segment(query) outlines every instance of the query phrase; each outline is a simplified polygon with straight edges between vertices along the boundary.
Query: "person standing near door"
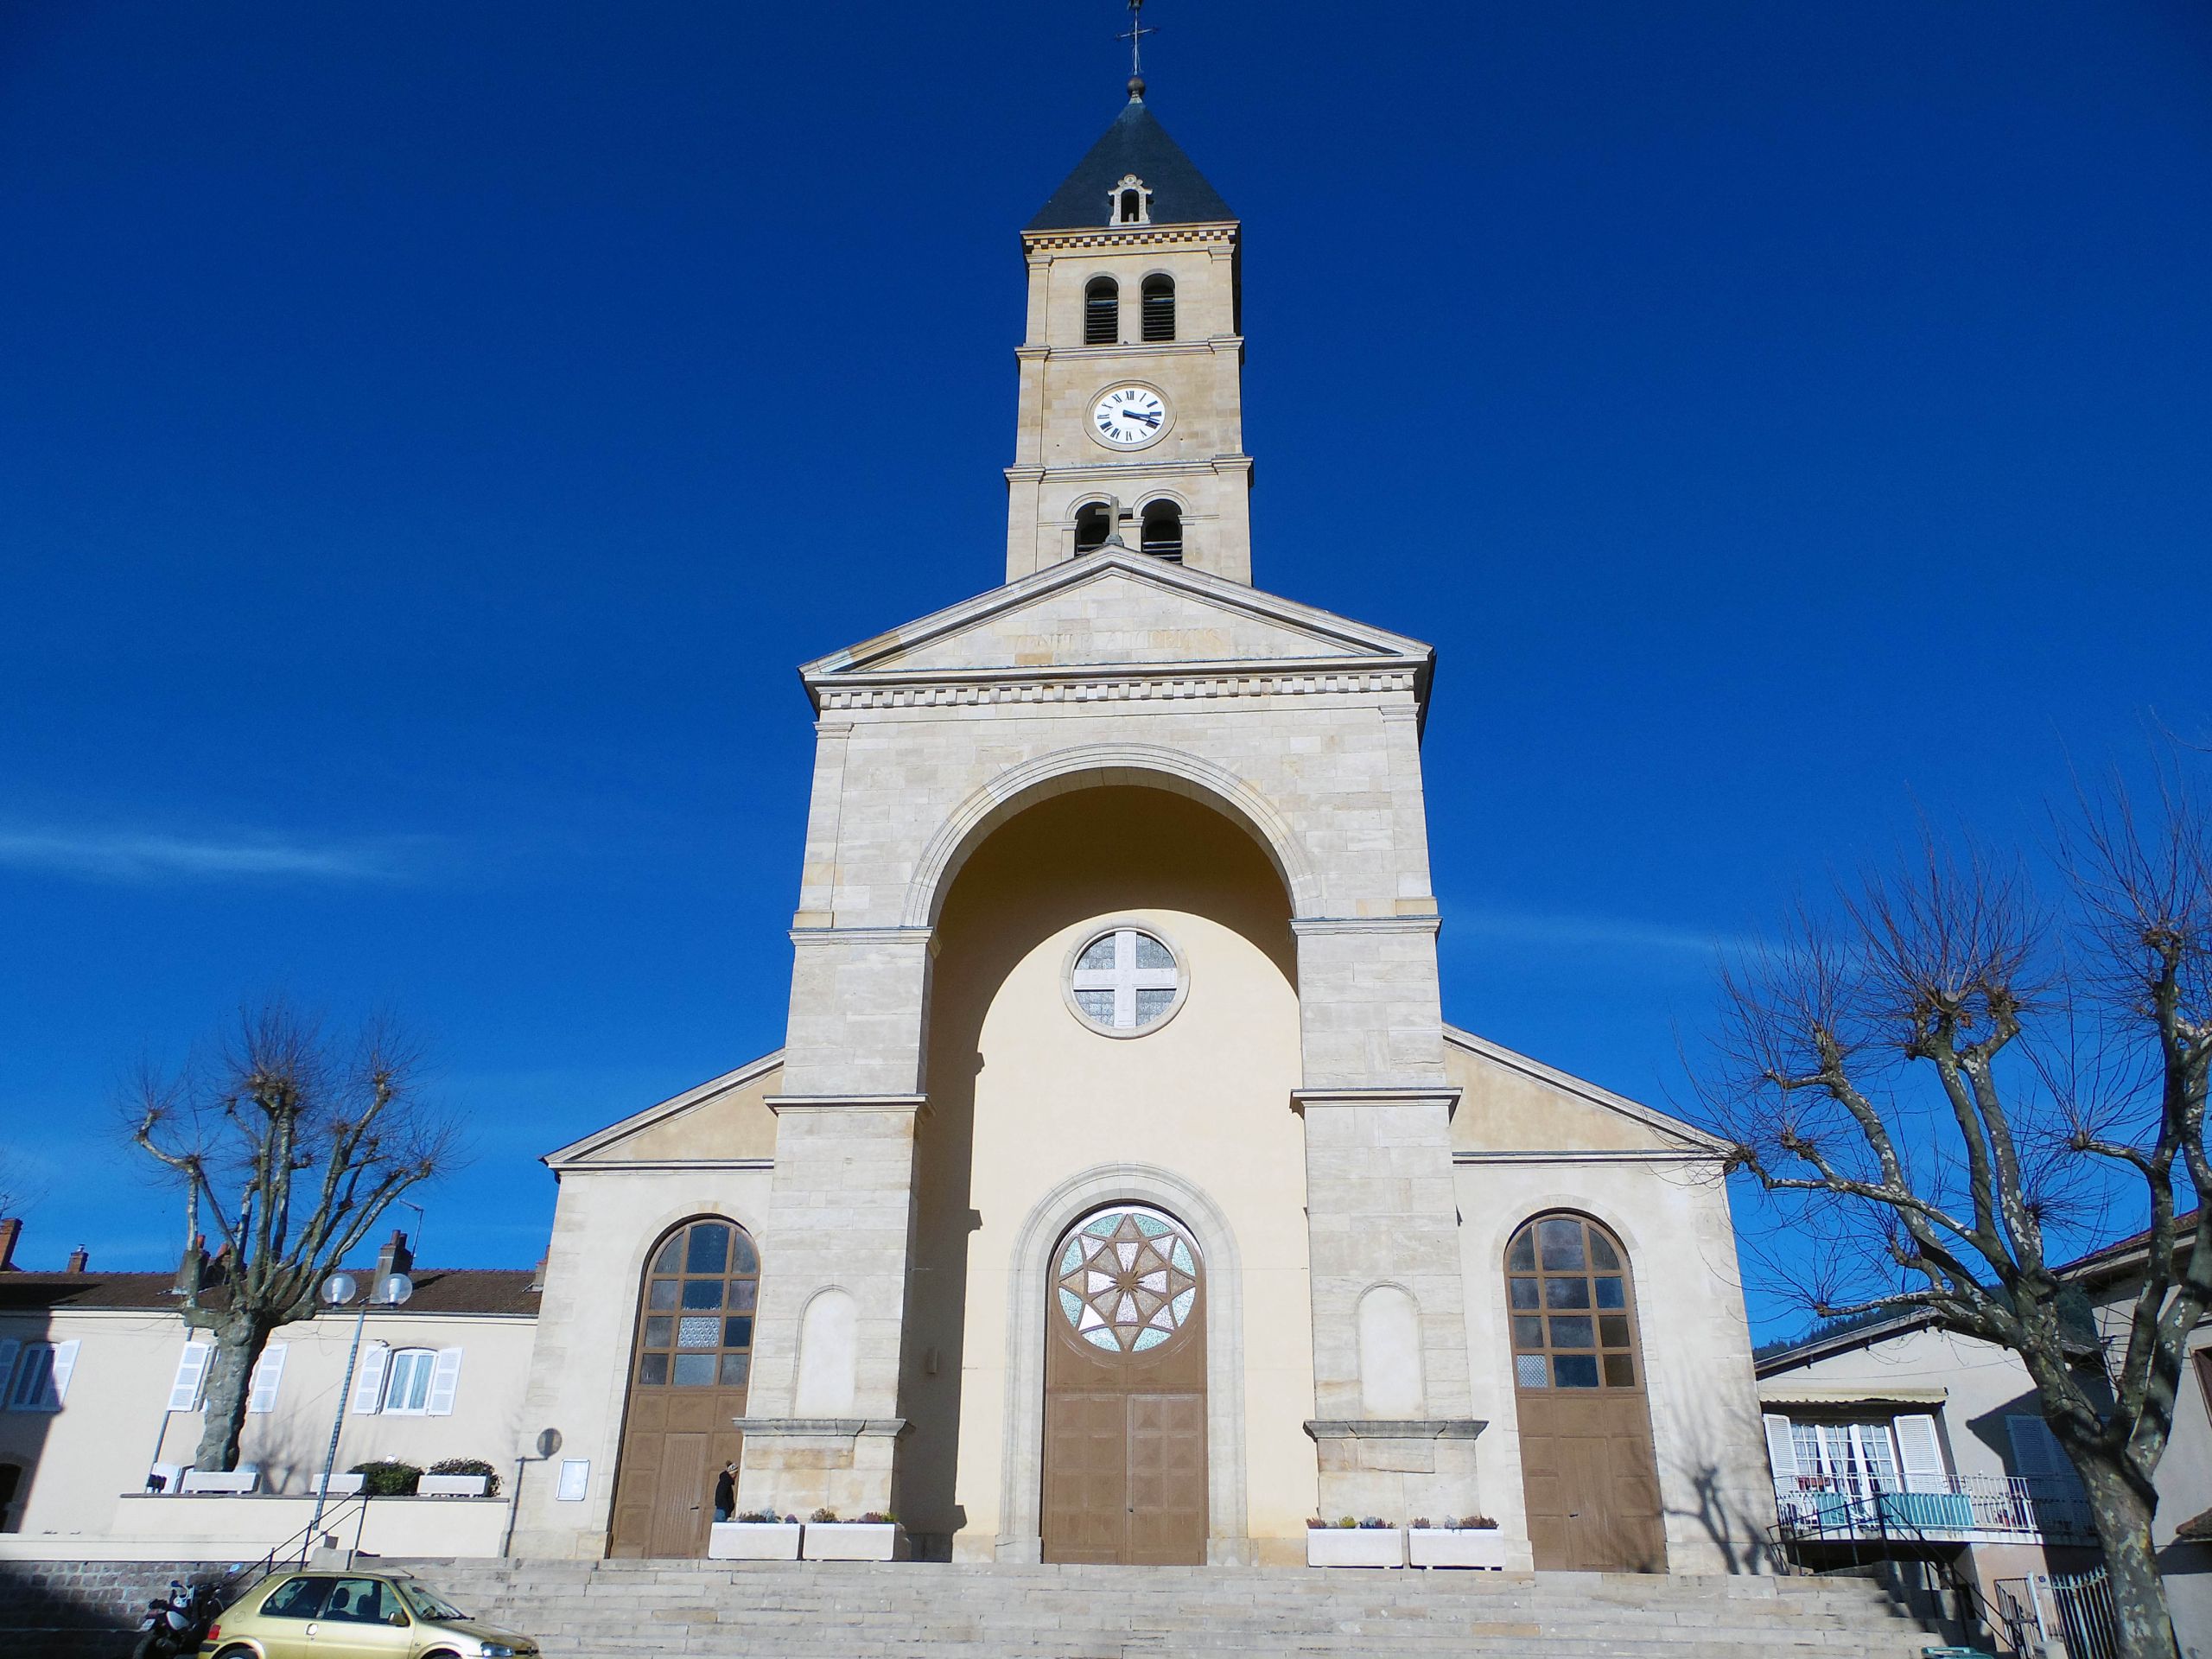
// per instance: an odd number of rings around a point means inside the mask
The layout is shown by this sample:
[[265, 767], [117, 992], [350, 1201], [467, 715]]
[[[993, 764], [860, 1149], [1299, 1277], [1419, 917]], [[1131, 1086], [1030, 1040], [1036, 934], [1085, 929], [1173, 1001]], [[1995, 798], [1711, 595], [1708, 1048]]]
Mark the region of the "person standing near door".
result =
[[737, 1464], [731, 1462], [726, 1464], [715, 1480], [714, 1497], [714, 1518], [716, 1522], [726, 1522], [731, 1519], [734, 1506], [734, 1490]]

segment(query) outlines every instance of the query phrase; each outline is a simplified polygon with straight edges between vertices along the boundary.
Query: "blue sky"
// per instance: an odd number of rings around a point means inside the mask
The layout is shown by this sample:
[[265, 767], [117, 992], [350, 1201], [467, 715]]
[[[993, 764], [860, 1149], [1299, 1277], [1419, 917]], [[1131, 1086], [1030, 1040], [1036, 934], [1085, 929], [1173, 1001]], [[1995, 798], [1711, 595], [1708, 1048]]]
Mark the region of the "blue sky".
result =
[[[22, 0], [0, 13], [0, 1119], [31, 1208], [25, 1262], [169, 1262], [179, 1224], [118, 1143], [113, 1098], [139, 1055], [175, 1059], [247, 995], [276, 991], [339, 1020], [387, 1006], [428, 1039], [476, 1160], [428, 1198], [427, 1254], [439, 1261], [525, 1264], [540, 1251], [554, 1190], [535, 1155], [779, 1043], [811, 733], [793, 664], [998, 581], [1023, 285], [1016, 231], [1120, 107], [1119, 10], [1107, 0], [915, 7], [116, 5]], [[1710, 1012], [1711, 948], [1912, 835], [1916, 812], [2031, 842], [2068, 767], [2139, 747], [2148, 718], [2205, 722], [2212, 504], [2212, 18], [2190, 3], [1384, 8], [1154, 0], [1151, 105], [1247, 222], [1248, 439], [1260, 585], [1433, 640], [1442, 657], [1426, 746], [1447, 1015], [1491, 1037], [1663, 1106]]]

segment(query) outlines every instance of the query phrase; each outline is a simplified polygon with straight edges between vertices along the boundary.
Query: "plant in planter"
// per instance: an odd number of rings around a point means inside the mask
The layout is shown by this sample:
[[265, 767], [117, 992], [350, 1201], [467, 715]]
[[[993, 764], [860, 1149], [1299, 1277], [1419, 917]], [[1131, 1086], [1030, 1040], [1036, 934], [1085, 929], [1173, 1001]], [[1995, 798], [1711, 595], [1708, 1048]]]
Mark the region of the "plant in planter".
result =
[[457, 1458], [440, 1460], [430, 1466], [417, 1490], [426, 1495], [496, 1497], [500, 1478], [493, 1464], [479, 1459]]
[[379, 1459], [356, 1465], [348, 1471], [362, 1477], [360, 1490], [364, 1495], [373, 1497], [410, 1496], [415, 1494], [423, 1471], [417, 1466], [396, 1459]]
[[709, 1558], [717, 1560], [793, 1560], [798, 1559], [803, 1529], [795, 1516], [779, 1516], [775, 1511], [766, 1509], [743, 1512], [730, 1522], [712, 1523], [709, 1535]]
[[1456, 1518], [1446, 1516], [1442, 1526], [1431, 1528], [1418, 1522], [1408, 1535], [1408, 1559], [1411, 1565], [1422, 1567], [1458, 1567], [1502, 1570], [1505, 1564], [1503, 1541], [1495, 1521], [1484, 1516], [1471, 1515]]
[[805, 1559], [821, 1560], [890, 1560], [900, 1559], [904, 1539], [895, 1518], [887, 1512], [870, 1510], [854, 1522], [842, 1521], [832, 1509], [817, 1510], [805, 1530], [802, 1553]]
[[1334, 1567], [1402, 1567], [1405, 1562], [1405, 1530], [1376, 1516], [1359, 1519], [1346, 1515], [1332, 1526], [1313, 1526], [1307, 1530], [1307, 1556], [1308, 1565]]

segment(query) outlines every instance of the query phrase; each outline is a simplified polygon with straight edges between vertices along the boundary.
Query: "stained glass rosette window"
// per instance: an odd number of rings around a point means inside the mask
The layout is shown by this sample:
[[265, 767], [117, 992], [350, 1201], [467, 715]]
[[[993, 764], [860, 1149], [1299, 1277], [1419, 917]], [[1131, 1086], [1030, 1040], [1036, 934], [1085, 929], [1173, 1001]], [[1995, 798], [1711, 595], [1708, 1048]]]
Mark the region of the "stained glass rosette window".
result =
[[1083, 1339], [1108, 1352], [1143, 1352], [1168, 1340], [1192, 1314], [1198, 1283], [1198, 1258], [1190, 1239], [1168, 1218], [1147, 1210], [1123, 1206], [1096, 1215], [1066, 1238], [1056, 1266], [1056, 1295], [1063, 1314]]

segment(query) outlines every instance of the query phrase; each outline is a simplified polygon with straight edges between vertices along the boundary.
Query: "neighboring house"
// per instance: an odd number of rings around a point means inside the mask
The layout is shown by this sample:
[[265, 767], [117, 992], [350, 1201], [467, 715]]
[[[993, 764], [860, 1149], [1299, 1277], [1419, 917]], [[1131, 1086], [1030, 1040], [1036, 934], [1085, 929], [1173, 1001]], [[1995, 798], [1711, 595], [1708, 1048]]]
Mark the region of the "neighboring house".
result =
[[[2079, 1479], [2041, 1415], [2026, 1369], [2010, 1350], [1938, 1330], [1926, 1314], [1911, 1314], [1760, 1351], [1756, 1364], [1783, 1543], [1809, 1566], [1878, 1558], [1917, 1569], [1923, 1586], [1967, 1584], [1986, 1601], [1995, 1583], [2035, 1573], [2074, 1573], [2101, 1563]], [[2190, 1659], [2212, 1659], [2212, 1327], [2200, 1328], [2177, 1401], [2172, 1435], [2155, 1478], [2160, 1501], [2153, 1530], [2182, 1652]], [[2060, 1271], [2086, 1293], [2108, 1367], [2117, 1367], [2140, 1278], [2144, 1239], [2139, 1235], [2078, 1260]]]
[[[93, 1272], [79, 1254], [67, 1272], [0, 1271], [0, 1529], [23, 1537], [155, 1540], [175, 1536], [184, 1510], [177, 1494], [197, 1450], [212, 1346], [181, 1320], [175, 1274]], [[403, 1308], [370, 1311], [334, 1465], [340, 1472], [368, 1459], [397, 1458], [423, 1466], [447, 1458], [480, 1458], [512, 1476], [514, 1454], [537, 1430], [518, 1418], [540, 1295], [528, 1270], [413, 1270], [414, 1294]], [[275, 1333], [255, 1374], [239, 1459], [255, 1495], [310, 1495], [323, 1466], [357, 1320], [349, 1311], [285, 1326]], [[277, 1522], [279, 1507], [234, 1509], [241, 1543]], [[209, 1535], [205, 1499], [193, 1510], [194, 1535]]]

